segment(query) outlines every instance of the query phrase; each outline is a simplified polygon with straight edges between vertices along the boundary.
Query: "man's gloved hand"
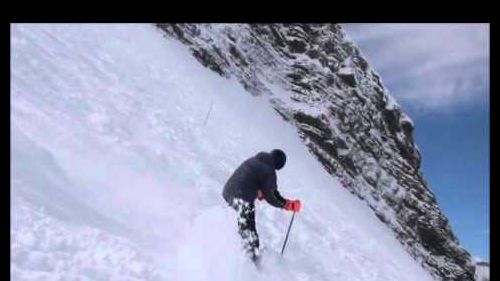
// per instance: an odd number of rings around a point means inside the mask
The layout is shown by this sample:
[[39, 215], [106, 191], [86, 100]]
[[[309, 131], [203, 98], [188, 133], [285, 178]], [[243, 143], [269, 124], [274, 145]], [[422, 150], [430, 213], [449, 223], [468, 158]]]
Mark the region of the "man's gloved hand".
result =
[[286, 202], [284, 208], [286, 210], [295, 212], [299, 212], [301, 209], [301, 205], [302, 205], [300, 200], [286, 200]]
[[257, 198], [258, 200], [262, 200], [264, 199], [264, 195], [262, 191], [261, 190], [257, 190]]

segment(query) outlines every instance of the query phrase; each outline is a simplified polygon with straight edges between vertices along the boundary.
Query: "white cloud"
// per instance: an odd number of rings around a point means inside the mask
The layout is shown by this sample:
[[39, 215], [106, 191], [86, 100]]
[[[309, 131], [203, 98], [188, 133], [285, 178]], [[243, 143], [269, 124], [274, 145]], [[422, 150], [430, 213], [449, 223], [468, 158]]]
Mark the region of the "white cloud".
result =
[[476, 102], [483, 102], [489, 99], [489, 24], [346, 24], [345, 28], [349, 37], [359, 46], [371, 64], [381, 75], [385, 85], [401, 103], [422, 111], [447, 111]]
[[483, 262], [485, 260], [477, 256], [472, 256], [472, 261], [475, 263]]

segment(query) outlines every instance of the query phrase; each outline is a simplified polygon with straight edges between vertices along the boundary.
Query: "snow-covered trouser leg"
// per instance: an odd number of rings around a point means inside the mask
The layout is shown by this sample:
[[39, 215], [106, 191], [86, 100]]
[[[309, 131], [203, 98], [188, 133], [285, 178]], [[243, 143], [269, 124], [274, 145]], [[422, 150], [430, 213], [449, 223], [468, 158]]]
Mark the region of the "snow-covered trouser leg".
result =
[[254, 205], [244, 201], [240, 199], [235, 199], [232, 207], [237, 211], [238, 215], [238, 223], [239, 233], [242, 238], [243, 243], [243, 247], [247, 254], [249, 255], [253, 262], [257, 263], [259, 259], [260, 255], [259, 248], [259, 239], [258, 234], [256, 230], [255, 217], [255, 209]]

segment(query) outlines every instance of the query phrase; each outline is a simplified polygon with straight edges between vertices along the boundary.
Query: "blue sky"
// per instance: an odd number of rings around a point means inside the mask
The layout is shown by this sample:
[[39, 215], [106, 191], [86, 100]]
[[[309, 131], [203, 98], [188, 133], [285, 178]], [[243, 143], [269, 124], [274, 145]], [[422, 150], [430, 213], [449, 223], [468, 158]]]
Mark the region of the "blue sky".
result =
[[345, 28], [349, 37], [358, 45], [374, 69], [381, 74], [383, 83], [415, 123], [415, 140], [422, 153], [422, 164], [424, 175], [431, 189], [435, 193], [440, 206], [449, 219], [452, 228], [462, 244], [474, 257], [489, 261], [489, 225], [490, 193], [489, 158], [489, 24], [345, 24]]

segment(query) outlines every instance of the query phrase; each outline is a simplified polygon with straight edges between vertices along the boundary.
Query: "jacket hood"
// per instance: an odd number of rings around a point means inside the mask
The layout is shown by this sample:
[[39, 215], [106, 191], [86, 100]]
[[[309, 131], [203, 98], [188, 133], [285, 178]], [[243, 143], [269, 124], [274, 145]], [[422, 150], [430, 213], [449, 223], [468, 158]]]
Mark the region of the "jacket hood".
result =
[[275, 169], [276, 170], [280, 170], [285, 164], [286, 160], [286, 156], [283, 151], [276, 149], [269, 153], [267, 152], [262, 152], [258, 153], [255, 157], [259, 160], [269, 165]]
[[275, 169], [275, 164], [273, 158], [271, 154], [266, 152], [260, 152], [254, 157], [257, 159], [269, 165]]

